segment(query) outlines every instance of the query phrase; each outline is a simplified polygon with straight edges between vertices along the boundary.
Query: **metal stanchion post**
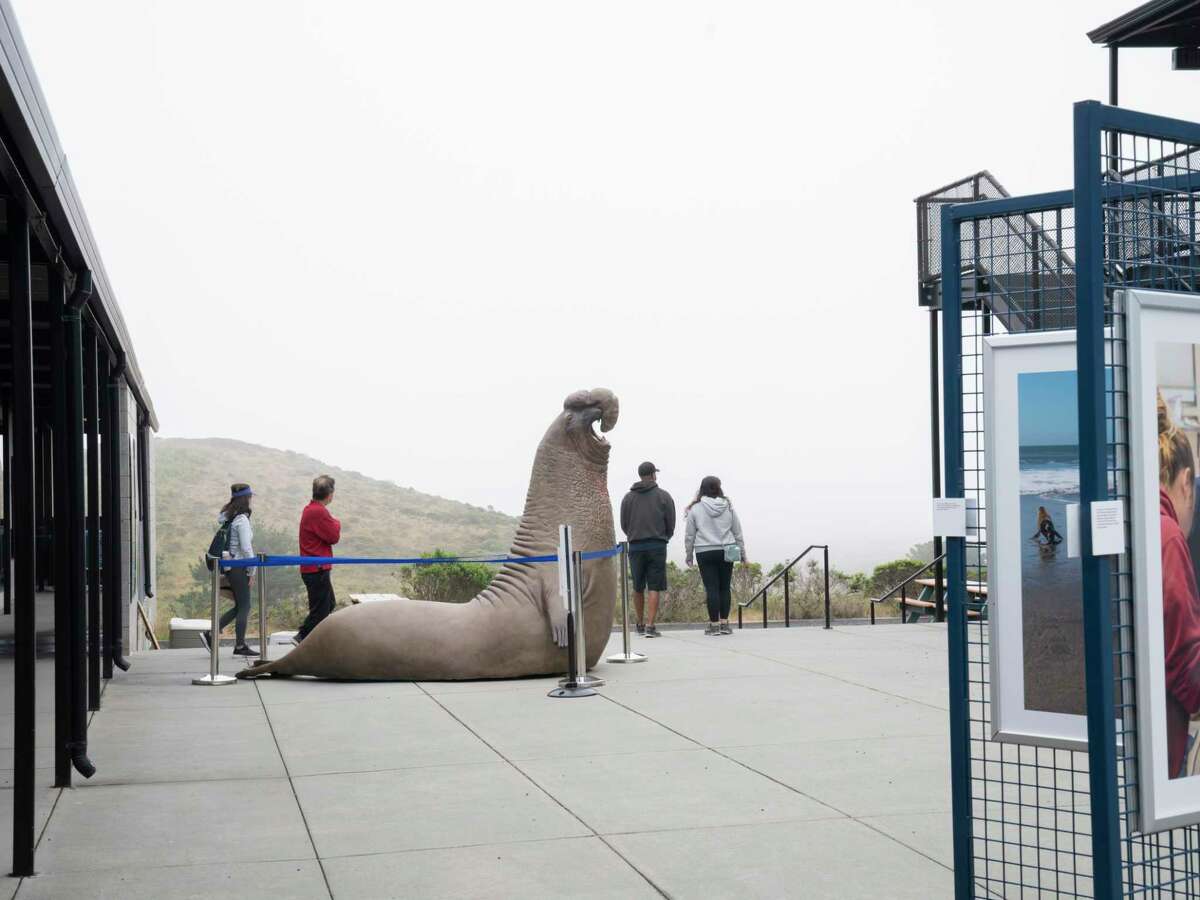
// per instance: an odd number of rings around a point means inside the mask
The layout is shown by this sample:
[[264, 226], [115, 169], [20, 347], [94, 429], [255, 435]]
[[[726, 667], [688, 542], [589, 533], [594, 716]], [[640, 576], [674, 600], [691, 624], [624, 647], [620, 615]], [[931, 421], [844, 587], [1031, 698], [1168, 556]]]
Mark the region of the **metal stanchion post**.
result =
[[267, 570], [263, 563], [266, 558], [266, 554], [260, 553], [258, 556], [259, 564], [257, 572], [258, 584], [259, 630], [260, 651], [259, 664], [269, 661], [268, 650], [269, 636], [267, 632], [266, 593], [265, 579]]
[[219, 602], [220, 560], [213, 559], [213, 564], [211, 584], [211, 629], [210, 652], [210, 674], [192, 679], [193, 685], [202, 685], [215, 686], [234, 683], [236, 679], [230, 676], [219, 675]]
[[573, 582], [575, 586], [574, 599], [574, 623], [576, 635], [575, 651], [578, 657], [576, 662], [577, 682], [586, 687], [597, 687], [605, 685], [604, 679], [587, 674], [585, 626], [583, 607], [584, 588], [582, 574], [582, 551], [573, 551], [572, 559]]
[[610, 655], [606, 658], [606, 662], [620, 664], [644, 662], [647, 658], [645, 654], [631, 650], [629, 618], [628, 573], [628, 542], [622, 542], [621, 547], [619, 569], [621, 602], [622, 608], [622, 627], [623, 653]]
[[568, 646], [568, 673], [566, 678], [560, 681], [560, 686], [550, 691], [548, 696], [555, 698], [568, 698], [592, 696], [596, 693], [594, 689], [578, 682], [580, 656], [577, 645], [576, 611], [581, 609], [581, 603], [577, 604], [576, 598], [582, 594], [578, 583], [579, 571], [575, 564], [575, 556], [572, 546], [570, 526], [562, 525], [559, 530], [560, 536], [558, 554], [560, 590], [566, 609], [566, 623]]

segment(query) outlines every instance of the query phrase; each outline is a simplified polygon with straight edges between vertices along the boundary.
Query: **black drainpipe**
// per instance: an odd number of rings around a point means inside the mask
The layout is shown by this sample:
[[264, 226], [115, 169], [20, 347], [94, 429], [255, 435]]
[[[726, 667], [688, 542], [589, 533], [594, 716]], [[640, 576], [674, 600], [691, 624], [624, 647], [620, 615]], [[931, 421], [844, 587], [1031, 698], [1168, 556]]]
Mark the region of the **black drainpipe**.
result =
[[107, 394], [110, 449], [110, 468], [107, 474], [111, 486], [107, 513], [105, 569], [108, 574], [106, 580], [110, 601], [108, 605], [109, 621], [105, 624], [111, 664], [125, 672], [129, 669], [130, 663], [123, 653], [123, 610], [127, 604], [127, 598], [123, 597], [121, 588], [123, 570], [121, 506], [121, 444], [122, 424], [120, 420], [120, 394], [126, 369], [126, 356], [118, 350], [116, 365], [110, 373]]
[[69, 646], [69, 674], [71, 685], [70, 739], [67, 746], [73, 767], [82, 777], [91, 778], [96, 770], [87, 753], [87, 608], [85, 538], [84, 419], [85, 415], [81, 310], [92, 293], [92, 274], [86, 268], [77, 276], [74, 290], [69, 298], [63, 315], [67, 351], [68, 411], [67, 460], [69, 491], [68, 509], [69, 525], [69, 596], [71, 600]]

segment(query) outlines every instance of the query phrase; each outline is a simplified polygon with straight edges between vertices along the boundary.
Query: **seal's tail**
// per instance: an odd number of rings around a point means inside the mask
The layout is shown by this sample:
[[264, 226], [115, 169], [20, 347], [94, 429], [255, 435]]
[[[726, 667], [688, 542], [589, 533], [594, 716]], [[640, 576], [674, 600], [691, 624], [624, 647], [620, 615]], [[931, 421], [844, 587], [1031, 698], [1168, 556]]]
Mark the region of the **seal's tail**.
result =
[[281, 677], [289, 677], [297, 673], [297, 662], [302, 660], [292, 659], [301, 652], [301, 647], [298, 646], [284, 656], [270, 661], [248, 666], [236, 672], [238, 678], [250, 679], [270, 675]]

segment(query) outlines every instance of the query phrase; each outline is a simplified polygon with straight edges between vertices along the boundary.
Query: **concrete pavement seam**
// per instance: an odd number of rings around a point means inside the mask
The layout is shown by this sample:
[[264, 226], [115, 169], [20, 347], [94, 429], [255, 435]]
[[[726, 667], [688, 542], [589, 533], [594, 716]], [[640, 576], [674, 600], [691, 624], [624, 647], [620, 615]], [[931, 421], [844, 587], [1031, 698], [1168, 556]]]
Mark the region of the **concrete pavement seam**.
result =
[[609, 701], [664, 728], [733, 763], [819, 805], [835, 811], [842, 817], [858, 823], [906, 849], [919, 855], [943, 868], [951, 868], [924, 852], [907, 844], [835, 806], [805, 792], [720, 751], [704, 744], [666, 725], [639, 711], [601, 693]]
[[311, 832], [303, 806], [300, 801], [284, 755], [280, 746], [271, 721], [269, 712], [256, 683], [252, 683], [258, 696], [282, 765], [305, 829], [329, 897], [333, 900], [333, 892], [325, 868]]
[[543, 794], [588, 830], [646, 882], [654, 890], [663, 898], [671, 898], [670, 894], [658, 885], [645, 873], [609, 842], [593, 827], [540, 784], [512, 760], [507, 757], [452, 711], [431, 694], [418, 684], [426, 695], [450, 716]]

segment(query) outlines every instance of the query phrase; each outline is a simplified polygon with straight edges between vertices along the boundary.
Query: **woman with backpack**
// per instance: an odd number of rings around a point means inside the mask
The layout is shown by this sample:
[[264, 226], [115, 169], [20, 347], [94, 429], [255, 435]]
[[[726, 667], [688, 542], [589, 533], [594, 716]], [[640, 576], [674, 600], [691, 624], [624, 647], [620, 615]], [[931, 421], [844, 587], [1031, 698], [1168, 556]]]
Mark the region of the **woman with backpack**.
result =
[[715, 476], [705, 476], [695, 498], [686, 511], [685, 553], [688, 567], [698, 563], [705, 590], [710, 623], [705, 631], [706, 635], [732, 635], [728, 620], [732, 601], [731, 592], [732, 573], [735, 562], [746, 562], [744, 539], [739, 518], [723, 492], [720, 479]]
[[[231, 486], [231, 498], [221, 510], [218, 519], [219, 530], [228, 534], [223, 558], [246, 559], [255, 557], [252, 545], [253, 531], [250, 521], [252, 490], [248, 484], [236, 483]], [[260, 657], [259, 650], [246, 644], [245, 638], [251, 606], [251, 584], [254, 568], [229, 568], [225, 574], [236, 605], [221, 616], [218, 625], [218, 633], [236, 619], [234, 655], [249, 657]], [[205, 639], [211, 648], [212, 632], [204, 632]]]

